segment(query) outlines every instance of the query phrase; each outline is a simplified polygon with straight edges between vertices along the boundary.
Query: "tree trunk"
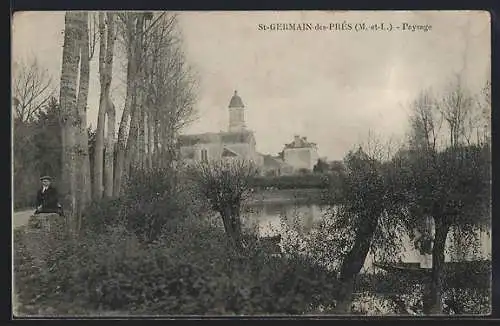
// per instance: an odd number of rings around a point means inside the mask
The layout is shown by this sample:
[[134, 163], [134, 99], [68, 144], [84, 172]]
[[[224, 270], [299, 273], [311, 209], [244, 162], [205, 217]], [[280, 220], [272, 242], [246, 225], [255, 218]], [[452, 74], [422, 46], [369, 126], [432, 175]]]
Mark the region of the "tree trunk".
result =
[[131, 56], [129, 55], [127, 67], [127, 83], [126, 98], [118, 132], [117, 151], [114, 176], [113, 197], [119, 197], [122, 183], [122, 178], [125, 165], [125, 158], [129, 120], [131, 108], [135, 82], [134, 83], [135, 73], [135, 65], [131, 59]]
[[434, 242], [432, 252], [432, 264], [431, 281], [428, 292], [424, 301], [424, 314], [442, 314], [442, 293], [443, 289], [442, 282], [442, 278], [445, 256], [444, 250], [445, 252], [446, 239], [450, 228], [449, 224], [445, 222], [443, 218], [435, 219], [435, 231]]
[[143, 71], [140, 67], [138, 74], [138, 81], [136, 89], [136, 99], [135, 104], [132, 115], [133, 116], [132, 120], [134, 120], [133, 129], [131, 127], [130, 139], [131, 143], [130, 150], [131, 148], [129, 159], [127, 164], [131, 167], [138, 168], [142, 168], [142, 159], [144, 156], [143, 149], [144, 151], [144, 139], [143, 135], [144, 129], [143, 116], [145, 108], [144, 103], [145, 96], [144, 92], [142, 88], [143, 84]]
[[163, 168], [164, 166], [165, 168], [165, 160], [167, 148], [164, 133], [165, 135], [165, 130], [162, 124], [161, 120], [159, 120], [158, 127], [158, 150], [159, 148], [158, 155], [158, 166]]
[[84, 17], [80, 13], [68, 11], [65, 15], [65, 26], [60, 89], [60, 120], [62, 132], [62, 200], [69, 226], [72, 230], [76, 230], [75, 216], [77, 215], [79, 200], [77, 192], [77, 174], [80, 174], [77, 170], [79, 156], [77, 152], [78, 146], [76, 138], [79, 132], [76, 122], [78, 118], [77, 103], [77, 84], [80, 56], [80, 49], [79, 38], [81, 34], [82, 20]]
[[220, 212], [224, 227], [225, 232], [229, 239], [232, 241], [233, 237], [232, 236], [232, 230], [230, 222], [230, 218], [227, 214], [229, 213], [224, 211], [225, 212]]
[[241, 252], [242, 248], [241, 233], [241, 228], [239, 222], [239, 216], [240, 215], [236, 216], [237, 212], [229, 205], [225, 205], [220, 212], [219, 212], [223, 220], [225, 232], [230, 242], [233, 247], [237, 252]]
[[112, 77], [113, 56], [114, 52], [115, 32], [114, 14], [108, 12], [107, 15], [108, 26], [107, 35], [107, 43], [105, 60], [106, 64], [106, 79], [107, 95], [106, 112], [108, 121], [107, 128], [107, 141], [105, 146], [106, 148], [104, 162], [104, 175], [105, 179], [104, 188], [104, 195], [109, 198], [113, 196], [114, 174], [114, 150], [115, 134], [116, 114], [114, 105], [111, 99], [110, 92]]
[[142, 145], [143, 143], [143, 148], [142, 153], [143, 151], [142, 164], [145, 170], [148, 168], [148, 151], [149, 147], [148, 140], [149, 140], [148, 133], [149, 127], [148, 129], [147, 117], [147, 113], [143, 112], [142, 126], [143, 132], [143, 138]]
[[338, 297], [337, 303], [334, 309], [334, 313], [339, 314], [346, 314], [350, 313], [352, 303], [354, 287], [354, 282], [356, 277], [363, 266], [369, 251], [371, 242], [378, 223], [378, 217], [381, 213], [381, 211], [371, 216], [365, 216], [360, 218], [360, 221], [354, 244], [344, 260], [341, 267], [339, 278], [341, 285]]
[[172, 129], [170, 121], [166, 121], [162, 126], [162, 138], [161, 142], [163, 151], [162, 152], [163, 155], [162, 160], [162, 165], [165, 167], [173, 167], [173, 161], [175, 158], [175, 149], [174, 142], [175, 134]]
[[241, 203], [239, 202], [235, 204], [234, 204], [232, 208], [232, 212], [231, 219], [233, 226], [233, 232], [237, 246], [237, 249], [242, 249], [241, 244], [242, 246], [242, 228], [240, 216], [240, 208]]
[[139, 115], [138, 120], [139, 120], [138, 127], [139, 125], [138, 131], [137, 142], [136, 161], [139, 168], [142, 169], [145, 167], [145, 160], [146, 156], [145, 147], [145, 109], [146, 109], [144, 105], [141, 105], [142, 109]]
[[106, 27], [104, 13], [100, 12], [99, 17], [100, 45], [99, 60], [99, 69], [101, 89], [96, 134], [94, 166], [94, 182], [93, 197], [97, 200], [101, 199], [103, 195], [103, 178], [104, 146], [104, 128], [106, 113], [109, 110], [107, 105], [111, 104], [110, 91], [112, 76], [113, 53], [115, 36], [114, 29], [114, 18], [112, 13], [107, 13], [107, 36], [106, 33]]
[[113, 181], [114, 173], [114, 151], [115, 137], [114, 139], [115, 131], [115, 122], [116, 124], [115, 115], [115, 108], [113, 103], [109, 102], [107, 106], [107, 116], [108, 120], [107, 127], [108, 134], [107, 135], [107, 139], [105, 151], [105, 160], [104, 175], [105, 179], [104, 186], [104, 194], [106, 198], [111, 198], [113, 195], [113, 191], [114, 179]]
[[149, 169], [153, 169], [153, 164], [155, 148], [154, 139], [154, 118], [153, 120], [152, 114], [148, 114], [147, 118], [148, 128], [148, 146], [147, 165]]
[[102, 198], [103, 188], [103, 172], [102, 168], [104, 145], [104, 129], [106, 109], [107, 100], [106, 75], [106, 64], [105, 60], [106, 52], [106, 30], [104, 12], [99, 12], [99, 33], [100, 37], [99, 60], [100, 90], [100, 96], [96, 134], [96, 138], [94, 152], [94, 157], [93, 190], [92, 192], [94, 200], [98, 200]]
[[344, 278], [340, 284], [339, 295], [334, 311], [335, 314], [348, 314], [351, 312], [351, 308], [353, 299], [354, 286], [355, 282], [355, 275], [351, 275], [348, 277]]
[[137, 143], [137, 139], [139, 124], [139, 116], [140, 112], [138, 112], [140, 109], [134, 96], [132, 103], [132, 108], [129, 135], [127, 141], [125, 157], [124, 171], [125, 175], [129, 175], [130, 170], [133, 165], [135, 166], [135, 161], [137, 148], [136, 147]]
[[[138, 15], [134, 23], [129, 24], [128, 36], [127, 67], [127, 91], [125, 104], [119, 129], [116, 168], [114, 186], [114, 193], [115, 197], [119, 195], [121, 191], [123, 180], [123, 175], [128, 176], [132, 160], [135, 154], [135, 143], [137, 139], [137, 130], [138, 126], [137, 115], [137, 106], [141, 103], [137, 98], [137, 92], [140, 85], [140, 67], [142, 55], [142, 37], [140, 33], [143, 29], [143, 15]], [[130, 126], [127, 136], [125, 121], [127, 121], [130, 115]]]
[[153, 144], [154, 148], [153, 153], [153, 165], [157, 167], [160, 167], [160, 157], [161, 153], [160, 142], [160, 137], [159, 132], [160, 134], [159, 122], [155, 119], [153, 131]]
[[[90, 160], [89, 159], [88, 139], [87, 126], [87, 109], [90, 69], [89, 64], [90, 60], [89, 47], [88, 22], [88, 12], [81, 12], [82, 18], [80, 52], [81, 50], [80, 78], [78, 95], [77, 99], [78, 123], [78, 133], [77, 140], [79, 149], [78, 150], [80, 157], [78, 161], [79, 167], [76, 169], [82, 173], [78, 173], [79, 177], [78, 187], [80, 190], [80, 205], [82, 210], [85, 209], [91, 200]], [[78, 215], [77, 229], [80, 229], [81, 225], [81, 211]]]

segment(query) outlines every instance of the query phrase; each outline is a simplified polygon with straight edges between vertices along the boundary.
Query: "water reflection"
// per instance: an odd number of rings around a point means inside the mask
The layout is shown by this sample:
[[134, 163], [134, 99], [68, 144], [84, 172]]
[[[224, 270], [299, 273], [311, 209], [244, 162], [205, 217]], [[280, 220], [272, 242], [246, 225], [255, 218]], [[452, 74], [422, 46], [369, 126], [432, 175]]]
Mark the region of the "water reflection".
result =
[[260, 236], [268, 236], [278, 234], [282, 228], [281, 223], [285, 222], [287, 226], [294, 229], [299, 232], [304, 233], [310, 232], [319, 223], [326, 212], [326, 208], [318, 205], [296, 205], [288, 203], [285, 204], [273, 203], [266, 204], [254, 205], [245, 209], [245, 223], [247, 227], [257, 229]]
[[[244, 208], [244, 225], [257, 231], [260, 236], [271, 236], [280, 233], [283, 235], [281, 222], [285, 222], [286, 226], [302, 234], [309, 232], [318, 226], [322, 219], [328, 211], [326, 206], [322, 206], [313, 204], [308, 205], [288, 203], [274, 203], [254, 204]], [[486, 259], [491, 258], [491, 232], [483, 231], [478, 232], [477, 237], [479, 241], [479, 248], [473, 250], [470, 248], [462, 248], [461, 253], [457, 254], [457, 250], [453, 249], [454, 245], [453, 238], [460, 235], [451, 230], [447, 240], [445, 261], [458, 261], [463, 260]], [[411, 239], [405, 234], [401, 234], [401, 238], [402, 246], [399, 252], [399, 258], [404, 262], [420, 263], [429, 268], [429, 263], [430, 255], [421, 255], [415, 248]], [[364, 268], [371, 268], [373, 261], [373, 257], [368, 256]]]

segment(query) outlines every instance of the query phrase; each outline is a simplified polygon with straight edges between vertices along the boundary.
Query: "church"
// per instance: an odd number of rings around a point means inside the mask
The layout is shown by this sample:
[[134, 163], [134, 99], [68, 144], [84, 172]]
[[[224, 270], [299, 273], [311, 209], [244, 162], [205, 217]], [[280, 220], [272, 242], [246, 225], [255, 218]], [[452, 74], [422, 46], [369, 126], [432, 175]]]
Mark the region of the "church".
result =
[[229, 160], [240, 159], [252, 162], [258, 167], [262, 175], [282, 175], [293, 174], [300, 170], [312, 170], [315, 163], [314, 159], [318, 158], [317, 151], [317, 146], [312, 143], [308, 143], [305, 138], [298, 138], [296, 135], [293, 143], [285, 145], [282, 155], [276, 156], [268, 155], [257, 152], [254, 132], [248, 129], [245, 123], [245, 112], [246, 108], [242, 100], [237, 91], [235, 91], [229, 102], [228, 108], [229, 114], [229, 123], [228, 130], [224, 132], [214, 133], [208, 133], [185, 135], [180, 135], [178, 139], [178, 147], [181, 160], [188, 164], [196, 161]]

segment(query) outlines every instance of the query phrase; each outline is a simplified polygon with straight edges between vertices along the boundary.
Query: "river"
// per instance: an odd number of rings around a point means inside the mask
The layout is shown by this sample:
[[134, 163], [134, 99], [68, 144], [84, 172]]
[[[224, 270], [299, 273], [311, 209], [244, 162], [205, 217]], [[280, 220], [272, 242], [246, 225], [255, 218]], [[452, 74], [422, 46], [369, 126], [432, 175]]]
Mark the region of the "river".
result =
[[[327, 212], [327, 207], [316, 204], [297, 204], [290, 200], [281, 202], [273, 201], [255, 201], [244, 208], [244, 223], [247, 227], [257, 229], [259, 236], [268, 236], [280, 233], [284, 236], [282, 222], [300, 232], [307, 233], [316, 228], [317, 228], [323, 217]], [[481, 259], [491, 259], [491, 232], [482, 231], [478, 233], [480, 245], [474, 254], [473, 250], [463, 252], [459, 257], [453, 249], [453, 239], [454, 233], [450, 232], [447, 241], [445, 261], [451, 261]], [[406, 234], [401, 234], [402, 246], [399, 254], [402, 262], [409, 263], [420, 263], [422, 267], [431, 267], [432, 260], [430, 255], [422, 255], [415, 249], [411, 240]], [[373, 258], [370, 254], [366, 260], [363, 270], [368, 271], [373, 270]]]

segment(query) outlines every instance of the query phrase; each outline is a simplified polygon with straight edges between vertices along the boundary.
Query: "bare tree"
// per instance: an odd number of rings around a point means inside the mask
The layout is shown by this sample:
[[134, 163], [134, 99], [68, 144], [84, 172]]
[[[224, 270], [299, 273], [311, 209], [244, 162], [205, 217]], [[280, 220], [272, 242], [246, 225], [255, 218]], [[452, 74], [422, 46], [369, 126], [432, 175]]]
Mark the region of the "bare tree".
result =
[[[195, 117], [194, 107], [196, 86], [196, 80], [189, 66], [185, 63], [183, 54], [179, 46], [179, 40], [176, 35], [172, 35], [170, 31], [159, 31], [157, 38], [161, 42], [156, 46], [161, 50], [150, 56], [150, 73], [152, 77], [150, 86], [151, 102], [151, 108], [150, 113], [154, 118], [157, 125], [161, 125], [161, 129], [156, 135], [154, 150], [156, 151], [155, 159], [151, 158], [157, 165], [166, 164], [170, 164], [175, 155], [175, 139], [180, 130], [191, 122]], [[170, 20], [167, 25], [170, 26]], [[166, 33], [166, 36], [160, 33]]]
[[438, 103], [430, 90], [423, 90], [411, 105], [411, 113], [410, 120], [412, 132], [411, 139], [413, 146], [420, 147], [428, 151], [433, 151], [437, 150], [439, 136], [443, 121], [443, 116], [439, 111]]
[[[397, 197], [404, 198], [403, 218], [410, 233], [430, 218], [435, 226], [432, 236], [432, 267], [431, 280], [424, 297], [424, 313], [442, 313], [441, 297], [443, 290], [444, 251], [447, 238], [451, 228], [460, 228], [463, 237], [474, 232], [474, 228], [487, 222], [489, 215], [489, 153], [488, 148], [473, 142], [472, 129], [468, 124], [474, 113], [473, 98], [457, 77], [435, 102], [436, 114], [423, 114], [418, 105], [413, 107], [416, 114], [411, 119], [412, 133], [422, 140], [411, 143], [408, 153], [399, 164], [397, 181], [402, 183], [393, 187]], [[446, 145], [440, 148], [419, 145], [436, 143], [436, 136], [432, 142], [428, 142], [431, 129], [439, 123], [439, 118], [444, 122], [448, 135], [441, 134], [437, 137]]]
[[107, 52], [106, 54], [107, 76], [109, 80], [108, 88], [107, 92], [108, 98], [106, 106], [107, 126], [107, 139], [105, 147], [104, 168], [104, 195], [108, 198], [113, 197], [114, 175], [114, 164], [115, 142], [116, 111], [110, 95], [110, 90], [112, 73], [113, 57], [113, 51], [117, 32], [115, 24], [116, 17], [111, 13], [107, 13], [108, 27]]
[[[88, 12], [82, 12], [81, 28], [80, 42], [80, 51], [81, 57], [80, 70], [79, 87], [77, 99], [77, 104], [78, 118], [77, 122], [78, 130], [77, 140], [78, 144], [78, 153], [81, 157], [77, 162], [81, 165], [76, 169], [80, 170], [78, 186], [80, 190], [81, 196], [80, 200], [82, 209], [86, 207], [91, 200], [90, 160], [88, 146], [87, 117], [87, 110], [90, 72], [90, 61], [93, 57], [95, 46], [95, 24], [91, 24], [94, 19], [93, 14], [89, 17]], [[78, 225], [79, 229], [81, 221], [79, 216]]]
[[42, 68], [35, 57], [26, 62], [15, 62], [13, 66], [13, 105], [16, 118], [23, 122], [31, 121], [36, 116], [34, 115], [46, 105], [53, 94], [54, 90], [52, 83], [52, 79], [47, 70]]
[[146, 17], [143, 13], [134, 14], [134, 18], [133, 24], [135, 27], [133, 35], [134, 39], [132, 43], [134, 47], [134, 56], [130, 58], [136, 68], [136, 73], [133, 80], [129, 82], [134, 84], [133, 92], [131, 95], [133, 96], [131, 108], [130, 130], [127, 138], [126, 149], [124, 157], [124, 169], [125, 175], [128, 175], [131, 167], [137, 168], [138, 148], [138, 139], [140, 124], [144, 102], [145, 95], [144, 90], [143, 83], [145, 79], [144, 70], [144, 51], [146, 48], [144, 39], [145, 39], [144, 31], [146, 22], [145, 23]]
[[176, 16], [168, 13], [153, 14], [145, 13], [128, 13], [119, 15], [121, 36], [127, 49], [127, 92], [123, 114], [120, 123], [118, 135], [117, 156], [115, 168], [114, 196], [119, 194], [123, 176], [128, 174], [130, 167], [150, 167], [171, 163], [175, 155], [175, 136], [192, 114], [194, 99], [194, 79], [190, 76], [188, 67], [184, 62], [184, 56], [180, 49], [180, 38], [175, 34], [176, 28]]
[[120, 193], [123, 176], [126, 171], [127, 151], [130, 146], [127, 145], [135, 128], [136, 120], [135, 116], [132, 112], [136, 105], [137, 101], [137, 88], [140, 83], [139, 71], [139, 67], [141, 63], [141, 57], [142, 45], [138, 36], [140, 35], [143, 28], [143, 19], [140, 19], [141, 15], [137, 13], [128, 12], [117, 14], [119, 22], [118, 26], [118, 30], [123, 40], [124, 45], [127, 50], [127, 67], [126, 96], [122, 115], [119, 126], [117, 144], [117, 151], [115, 167], [113, 191], [113, 196], [117, 197]]
[[80, 157], [77, 152], [78, 147], [77, 136], [79, 133], [78, 126], [76, 122], [79, 118], [77, 108], [77, 94], [78, 76], [80, 57], [80, 44], [79, 40], [82, 34], [82, 29], [86, 22], [86, 17], [79, 12], [68, 11], [65, 15], [64, 46], [63, 47], [62, 66], [60, 90], [60, 122], [62, 130], [62, 168], [62, 178], [65, 209], [71, 222], [70, 224], [73, 229], [76, 229], [76, 222], [75, 218], [78, 218], [80, 209], [80, 197], [78, 193], [78, 167], [81, 165], [77, 163]]
[[365, 152], [361, 146], [357, 150], [349, 152], [344, 160], [346, 168], [344, 173], [339, 174], [340, 181], [337, 187], [341, 188], [331, 200], [331, 205], [339, 208], [332, 210], [336, 225], [341, 231], [339, 235], [340, 241], [347, 249], [342, 249], [345, 253], [340, 266], [339, 273], [340, 289], [338, 299], [334, 311], [341, 314], [350, 312], [353, 298], [354, 281], [363, 266], [367, 256], [372, 248], [372, 243], [380, 221], [386, 211], [387, 184], [385, 178], [385, 173], [382, 159], [387, 155], [380, 140], [370, 133]]
[[214, 210], [219, 213], [223, 221], [225, 231], [234, 248], [238, 250], [242, 250], [241, 223], [241, 218], [240, 213], [242, 202], [250, 189], [250, 182], [258, 173], [257, 169], [251, 162], [247, 162], [243, 160], [225, 161], [218, 161], [200, 162], [188, 168], [188, 175], [204, 198], [208, 200]]
[[491, 135], [491, 82], [488, 80], [485, 84], [480, 93], [477, 97], [477, 101], [476, 105], [477, 109], [477, 122], [476, 126], [477, 140], [481, 143], [489, 143]]
[[[105, 138], [104, 131], [106, 112], [108, 114], [108, 120], [114, 120], [114, 105], [111, 100], [110, 90], [112, 75], [113, 56], [115, 35], [114, 13], [109, 12], [107, 13], [99, 12], [99, 19], [100, 49], [99, 52], [99, 71], [101, 87], [99, 108], [97, 125], [94, 163], [93, 197], [98, 200], [102, 198], [104, 189], [103, 179], [104, 143]], [[106, 168], [112, 169], [113, 164], [112, 160], [113, 156], [113, 145], [108, 151]], [[112, 183], [106, 182], [108, 189], [107, 194], [112, 193]], [[114, 123], [112, 128], [108, 129], [108, 133], [114, 133]], [[113, 172], [110, 170], [107, 175]], [[112, 119], [109, 119], [110, 114]]]
[[442, 116], [447, 125], [449, 134], [449, 141], [451, 146], [457, 146], [464, 142], [462, 141], [471, 135], [466, 135], [467, 130], [466, 127], [466, 123], [471, 114], [473, 105], [473, 98], [464, 86], [460, 76], [456, 76], [454, 80], [449, 85], [442, 99], [439, 104], [439, 108]]

